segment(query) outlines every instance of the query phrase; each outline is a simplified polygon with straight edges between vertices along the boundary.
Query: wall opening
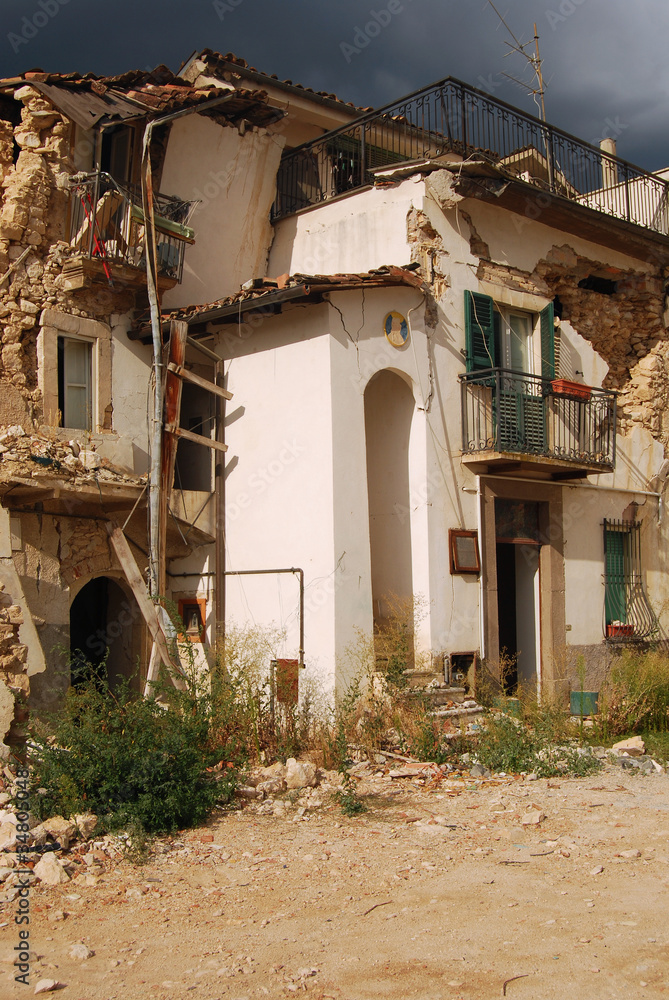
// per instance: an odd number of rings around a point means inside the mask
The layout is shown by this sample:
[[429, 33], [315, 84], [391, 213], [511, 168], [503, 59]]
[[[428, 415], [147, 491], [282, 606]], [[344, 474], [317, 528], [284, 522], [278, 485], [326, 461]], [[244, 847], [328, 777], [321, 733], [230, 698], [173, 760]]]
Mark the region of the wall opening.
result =
[[140, 611], [133, 596], [128, 595], [116, 580], [102, 576], [89, 581], [75, 596], [70, 609], [70, 635], [71, 683], [75, 686], [97, 677], [114, 688], [124, 679], [130, 682], [133, 689], [139, 690], [139, 663], [142, 651], [143, 626]]
[[498, 499], [495, 503], [496, 513], [496, 550], [497, 606], [501, 680], [506, 693], [515, 694], [519, 686], [527, 691], [537, 690], [541, 659], [540, 652], [540, 503]]
[[413, 597], [409, 464], [409, 444], [414, 405], [413, 393], [405, 381], [393, 371], [383, 370], [372, 377], [366, 388], [364, 397], [372, 587], [373, 610], [375, 631], [383, 630], [391, 618], [411, 608]]
[[[174, 484], [175, 489], [208, 492], [212, 491], [213, 453], [211, 448], [181, 438], [178, 444]], [[182, 390], [180, 423], [182, 427], [204, 437], [212, 437], [215, 429], [215, 397], [203, 388], [184, 382]], [[207, 377], [210, 381], [214, 381], [213, 374], [208, 372], [202, 377]]]

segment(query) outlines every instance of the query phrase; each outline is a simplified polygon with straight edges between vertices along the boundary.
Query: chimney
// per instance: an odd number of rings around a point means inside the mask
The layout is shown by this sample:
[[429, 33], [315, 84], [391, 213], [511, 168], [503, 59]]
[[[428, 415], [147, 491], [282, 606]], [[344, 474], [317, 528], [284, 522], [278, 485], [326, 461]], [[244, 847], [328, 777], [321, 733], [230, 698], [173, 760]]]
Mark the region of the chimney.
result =
[[600, 148], [605, 155], [602, 158], [602, 169], [603, 189], [609, 189], [615, 187], [618, 183], [618, 173], [617, 166], [609, 157], [616, 157], [616, 141], [612, 138], [605, 138], [600, 141]]

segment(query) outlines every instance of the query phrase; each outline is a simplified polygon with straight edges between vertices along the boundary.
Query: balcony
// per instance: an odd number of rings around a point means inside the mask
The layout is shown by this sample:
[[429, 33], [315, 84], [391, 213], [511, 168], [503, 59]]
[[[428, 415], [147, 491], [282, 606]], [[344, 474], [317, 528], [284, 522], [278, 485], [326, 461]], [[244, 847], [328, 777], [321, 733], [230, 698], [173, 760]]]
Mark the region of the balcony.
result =
[[[92, 281], [101, 280], [113, 284], [116, 278], [131, 284], [144, 284], [146, 279], [144, 240], [145, 227], [140, 188], [120, 186], [108, 173], [76, 174], [71, 180], [68, 218], [69, 224], [68, 241], [73, 253], [62, 271], [67, 288], [83, 287]], [[194, 243], [194, 231], [187, 225], [196, 202], [185, 202], [177, 198], [154, 193], [159, 288], [163, 291], [181, 282], [186, 245]]]
[[579, 478], [591, 474], [612, 472], [615, 464], [616, 393], [559, 381], [548, 381], [536, 376], [499, 368], [476, 371], [460, 376], [463, 437], [462, 462], [476, 474], [511, 472], [532, 478], [557, 479]]
[[485, 160], [494, 170], [568, 202], [663, 235], [669, 235], [668, 186], [664, 180], [455, 79], [450, 77], [360, 118], [292, 150], [283, 157], [277, 179], [277, 195], [273, 210], [274, 220], [374, 183], [377, 169], [426, 160], [458, 163], [473, 157]]

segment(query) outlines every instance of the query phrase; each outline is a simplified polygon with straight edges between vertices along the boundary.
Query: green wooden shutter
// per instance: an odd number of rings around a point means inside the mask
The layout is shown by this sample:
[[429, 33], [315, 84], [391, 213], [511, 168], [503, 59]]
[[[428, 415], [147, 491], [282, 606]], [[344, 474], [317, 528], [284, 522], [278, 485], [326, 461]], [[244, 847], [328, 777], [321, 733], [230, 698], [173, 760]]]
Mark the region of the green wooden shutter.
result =
[[495, 337], [494, 332], [494, 307], [492, 297], [467, 290], [465, 296], [466, 369], [469, 372], [496, 367]]
[[625, 533], [621, 531], [609, 530], [605, 527], [605, 618], [607, 625], [614, 621], [626, 623], [625, 555]]
[[545, 401], [542, 396], [532, 396], [521, 389], [514, 391], [510, 387], [513, 383], [509, 379], [509, 387], [500, 391], [495, 414], [497, 421], [498, 443], [500, 450], [539, 454], [545, 453], [546, 448], [546, 420]]
[[542, 378], [549, 381], [553, 380], [556, 376], [555, 369], [555, 348], [554, 315], [553, 302], [540, 312], [541, 342]]

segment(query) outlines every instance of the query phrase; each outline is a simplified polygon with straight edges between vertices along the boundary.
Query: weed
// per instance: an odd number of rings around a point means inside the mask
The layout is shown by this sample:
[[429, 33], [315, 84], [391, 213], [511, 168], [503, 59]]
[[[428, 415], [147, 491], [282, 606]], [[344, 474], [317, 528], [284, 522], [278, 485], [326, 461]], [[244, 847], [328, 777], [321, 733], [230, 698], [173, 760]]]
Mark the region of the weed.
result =
[[639, 652], [627, 649], [623, 651], [611, 668], [600, 693], [600, 710], [596, 728], [599, 736], [604, 741], [626, 734], [648, 730], [666, 731], [669, 727], [669, 657], [666, 652], [658, 650]]
[[337, 762], [337, 768], [342, 778], [342, 788], [334, 793], [334, 798], [339, 804], [343, 813], [348, 816], [352, 816], [368, 811], [366, 806], [357, 795], [354, 780], [348, 770], [351, 763], [348, 753], [348, 743], [344, 726], [340, 718], [337, 727], [334, 746]]
[[92, 810], [99, 816], [102, 829], [113, 830], [127, 829], [152, 833], [166, 832], [203, 822], [217, 801], [229, 801], [235, 786], [235, 772], [226, 768], [217, 782], [206, 769], [221, 760], [211, 745], [211, 702], [201, 689], [190, 687], [184, 693], [166, 688], [161, 693], [163, 703], [139, 697], [125, 681], [112, 688], [98, 677], [69, 691], [63, 711], [52, 720], [52, 726], [38, 725], [32, 731], [31, 757], [33, 786], [47, 791], [34, 797], [36, 812], [40, 818], [59, 813], [66, 815]]
[[547, 733], [503, 714], [489, 718], [476, 743], [476, 760], [492, 771], [511, 773], [535, 773], [540, 777], [549, 777], [568, 774], [581, 776], [594, 773], [601, 769], [601, 762], [587, 749], [568, 744], [557, 743], [547, 738]]

